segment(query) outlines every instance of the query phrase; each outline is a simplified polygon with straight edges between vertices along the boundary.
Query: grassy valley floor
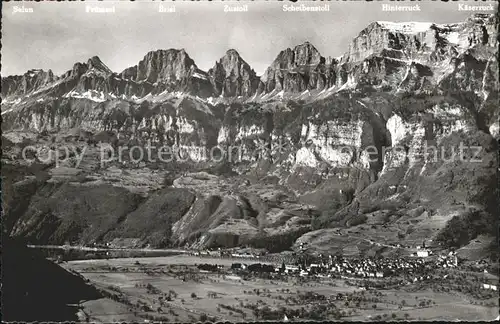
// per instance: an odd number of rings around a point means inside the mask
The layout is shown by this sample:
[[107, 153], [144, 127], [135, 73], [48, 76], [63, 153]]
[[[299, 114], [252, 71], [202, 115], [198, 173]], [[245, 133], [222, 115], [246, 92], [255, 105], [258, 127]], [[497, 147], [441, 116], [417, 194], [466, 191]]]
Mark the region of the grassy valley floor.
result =
[[[250, 275], [233, 274], [230, 270], [231, 264], [242, 261], [180, 255], [164, 257], [72, 261], [61, 264], [67, 269], [81, 274], [100, 290], [106, 298], [85, 302], [82, 306], [87, 321], [103, 322], [156, 320], [178, 322], [216, 321], [283, 320], [285, 315], [291, 320], [341, 320], [345, 321], [396, 320], [492, 320], [498, 316], [498, 299], [485, 294], [480, 299], [444, 280], [440, 283], [428, 283], [420, 282], [396, 287], [388, 285], [388, 289], [364, 290], [356, 279], [308, 278], [285, 276], [280, 279], [267, 279]], [[195, 265], [204, 263], [221, 265], [221, 269], [216, 273], [199, 270]], [[461, 288], [465, 285], [479, 286], [471, 276], [470, 282], [461, 281]], [[378, 284], [389, 278], [376, 278]]]

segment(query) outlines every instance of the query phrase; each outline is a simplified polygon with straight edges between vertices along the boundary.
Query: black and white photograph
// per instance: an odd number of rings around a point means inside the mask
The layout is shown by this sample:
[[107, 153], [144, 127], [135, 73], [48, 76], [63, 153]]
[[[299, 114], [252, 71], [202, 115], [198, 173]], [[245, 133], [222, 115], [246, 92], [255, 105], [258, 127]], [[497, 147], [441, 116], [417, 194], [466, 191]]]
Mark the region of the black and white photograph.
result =
[[499, 321], [499, 103], [498, 2], [486, 1], [149, 1], [11, 1], [2, 3], [1, 32], [1, 78], [2, 322], [150, 323], [285, 322], [318, 321], [345, 322]]

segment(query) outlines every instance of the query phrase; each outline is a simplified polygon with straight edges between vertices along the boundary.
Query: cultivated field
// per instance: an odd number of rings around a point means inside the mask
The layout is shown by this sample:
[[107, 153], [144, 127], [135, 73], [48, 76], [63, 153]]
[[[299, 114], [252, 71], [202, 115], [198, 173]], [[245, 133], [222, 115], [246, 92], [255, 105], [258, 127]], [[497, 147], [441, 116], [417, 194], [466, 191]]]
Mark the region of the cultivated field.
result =
[[[412, 284], [394, 288], [371, 290], [364, 290], [353, 280], [326, 278], [305, 278], [286, 276], [271, 279], [247, 274], [232, 274], [229, 268], [234, 262], [253, 263], [258, 261], [204, 258], [189, 256], [170, 256], [166, 257], [73, 261], [63, 264], [65, 268], [79, 273], [104, 292], [107, 298], [83, 303], [82, 320], [103, 322], [156, 320], [181, 322], [212, 321], [282, 320], [286, 316], [291, 320], [384, 320], [492, 320], [498, 316], [498, 299], [485, 297], [479, 300], [453, 289], [446, 288], [442, 291], [435, 285]], [[200, 271], [195, 265], [206, 263], [224, 266], [217, 272]]]

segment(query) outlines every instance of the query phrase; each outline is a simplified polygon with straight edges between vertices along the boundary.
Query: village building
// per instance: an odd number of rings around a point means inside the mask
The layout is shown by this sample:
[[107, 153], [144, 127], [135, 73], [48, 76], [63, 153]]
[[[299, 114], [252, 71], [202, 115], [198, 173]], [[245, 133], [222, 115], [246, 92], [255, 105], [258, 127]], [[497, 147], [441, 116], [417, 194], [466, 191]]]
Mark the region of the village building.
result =
[[429, 256], [429, 252], [425, 250], [419, 250], [421, 251], [417, 251], [417, 256], [420, 257], [427, 257]]

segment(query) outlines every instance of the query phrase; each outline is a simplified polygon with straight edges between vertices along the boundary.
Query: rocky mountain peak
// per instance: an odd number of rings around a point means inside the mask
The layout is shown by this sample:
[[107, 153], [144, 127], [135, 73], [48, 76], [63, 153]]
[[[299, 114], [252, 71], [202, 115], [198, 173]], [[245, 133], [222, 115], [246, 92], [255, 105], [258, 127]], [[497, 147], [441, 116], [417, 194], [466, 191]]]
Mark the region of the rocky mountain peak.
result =
[[298, 65], [304, 65], [319, 64], [323, 58], [315, 46], [313, 46], [310, 42], [306, 41], [305, 43], [299, 45], [294, 48], [295, 62]]
[[315, 46], [310, 42], [309, 41], [305, 41], [304, 43], [297, 45], [294, 47], [294, 51], [302, 50], [314, 52], [317, 53], [315, 52], [319, 53], [319, 52]]
[[230, 65], [231, 65], [236, 68], [241, 64], [239, 63], [243, 63], [248, 65], [241, 57], [237, 51], [233, 49], [229, 49], [218, 61], [217, 60], [214, 67], [221, 64], [225, 66]]
[[229, 49], [228, 51], [227, 49], [225, 56], [236, 57], [240, 57], [240, 55], [237, 50], [233, 49]]
[[[493, 46], [494, 40], [491, 36], [496, 30], [495, 23], [496, 19], [494, 15], [480, 14], [475, 14], [465, 21], [452, 24], [437, 24], [430, 22], [400, 22], [378, 21], [371, 23], [352, 40], [346, 58], [348, 62], [354, 63], [364, 60], [372, 55], [376, 55], [400, 59], [410, 57], [429, 62], [443, 59], [447, 56], [443, 53], [455, 53], [477, 44]], [[404, 52], [404, 56], [395, 51]]]
[[[77, 63], [59, 78], [53, 75], [52, 71], [33, 69], [22, 75], [2, 78], [2, 95], [22, 95], [42, 88], [47, 91], [49, 82], [60, 89], [49, 93], [53, 95], [76, 89], [80, 92], [90, 90], [121, 96], [141, 98], [149, 94], [154, 95], [165, 92], [187, 92], [204, 97], [222, 96], [227, 97], [250, 97], [257, 94], [275, 93], [267, 99], [281, 96], [280, 91], [307, 96], [306, 90], [323, 90], [335, 86], [339, 88], [349, 80], [349, 87], [382, 81], [396, 70], [406, 70], [407, 65], [416, 59], [431, 70], [438, 69], [435, 63], [457, 58], [469, 48], [473, 50], [471, 55], [480, 60], [488, 60], [494, 50], [497, 19], [494, 15], [476, 14], [464, 21], [451, 24], [439, 24], [419, 22], [397, 22], [377, 21], [370, 24], [353, 39], [344, 55], [337, 58], [325, 58], [311, 42], [307, 41], [290, 48], [285, 49], [279, 53], [260, 79], [235, 48], [227, 50], [208, 72], [200, 71], [185, 49], [160, 49], [148, 52], [137, 64], [126, 69], [120, 74], [115, 74], [95, 55], [83, 63]], [[403, 75], [391, 79], [391, 86], [396, 89]], [[428, 82], [437, 80], [430, 71], [426, 77]], [[41, 95], [47, 92], [36, 92]]]
[[13, 96], [24, 95], [40, 87], [53, 82], [56, 78], [51, 70], [45, 71], [41, 69], [31, 69], [22, 75], [18, 75], [5, 77], [2, 78], [1, 88], [2, 90], [2, 95], [5, 99], [5, 97]]
[[475, 13], [468, 18], [467, 17], [467, 22], [480, 23], [486, 24], [487, 23], [492, 22], [495, 20], [495, 16], [490, 14], [479, 13]]
[[45, 71], [41, 69], [32, 69], [27, 71], [24, 75], [25, 77], [34, 81], [35, 83], [44, 84], [51, 82], [56, 79], [51, 69]]
[[215, 95], [221, 95], [225, 97], [240, 96], [248, 97], [254, 94], [258, 88], [259, 80], [255, 72], [245, 60], [240, 55], [235, 49], [229, 49], [221, 59], [215, 63], [214, 67], [208, 71], [214, 90]]
[[324, 59], [316, 48], [310, 42], [306, 42], [298, 45], [293, 48], [294, 49], [289, 48], [279, 53], [277, 57], [273, 62], [272, 67], [277, 68], [284, 69], [288, 69], [300, 66], [308, 65], [312, 65], [319, 64]]
[[232, 74], [237, 76], [243, 73], [255, 74], [249, 65], [240, 55], [236, 50], [230, 48], [225, 54], [216, 64], [216, 67], [221, 64], [226, 74], [226, 76], [230, 76]]
[[104, 72], [108, 73], [112, 73], [112, 72], [102, 61], [98, 56], [94, 56], [90, 58], [89, 58], [87, 62], [88, 69], [90, 70], [94, 69], [95, 70]]
[[45, 72], [41, 69], [31, 69], [27, 71], [24, 75], [33, 76], [44, 73]]
[[74, 64], [72, 69], [73, 70], [69, 71], [72, 76], [80, 75], [84, 73], [88, 70], [88, 65], [84, 63], [78, 62]]
[[292, 48], [288, 48], [280, 52], [269, 68], [265, 72], [261, 79], [262, 82], [260, 91], [267, 92], [279, 91], [290, 92], [302, 92], [306, 90], [317, 89], [323, 88], [330, 85], [333, 80], [332, 76], [329, 71], [326, 71], [326, 59], [322, 56], [315, 46], [309, 42], [305, 42]]
[[194, 62], [189, 56], [184, 49], [169, 49], [165, 50], [159, 50], [148, 52], [140, 62], [136, 66], [126, 69], [122, 72], [122, 76], [133, 80], [137, 82], [144, 81], [152, 83], [161, 82], [168, 82], [166, 83], [181, 81], [189, 77], [190, 72], [197, 68]]

